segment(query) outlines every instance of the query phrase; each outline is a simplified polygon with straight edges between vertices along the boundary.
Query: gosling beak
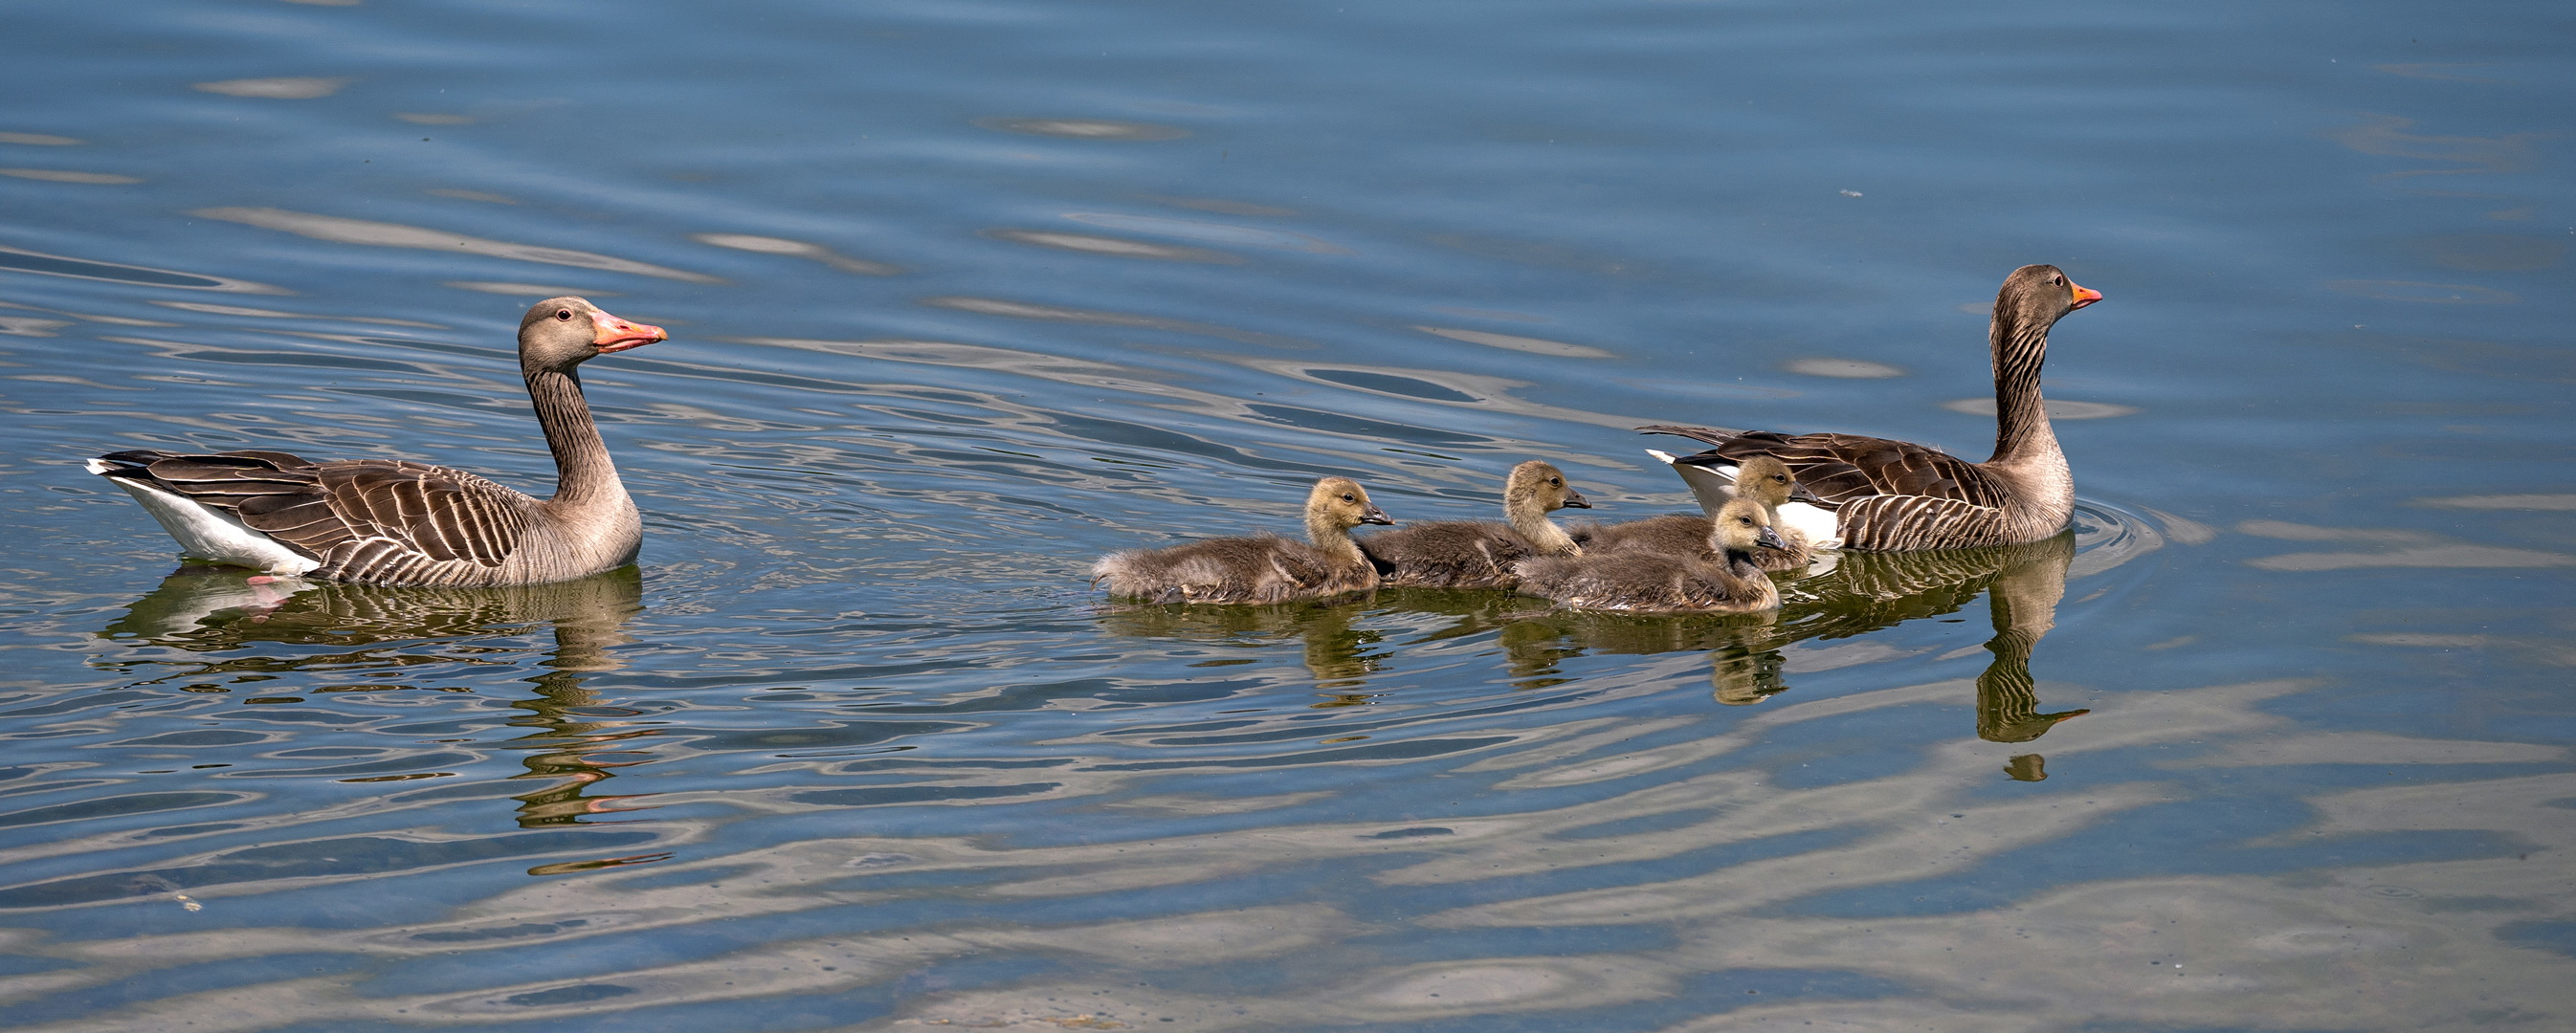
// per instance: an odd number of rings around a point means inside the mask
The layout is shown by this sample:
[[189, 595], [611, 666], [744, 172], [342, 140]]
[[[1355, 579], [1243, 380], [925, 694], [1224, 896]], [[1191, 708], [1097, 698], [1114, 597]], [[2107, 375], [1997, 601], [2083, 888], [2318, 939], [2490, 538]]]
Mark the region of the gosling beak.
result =
[[1365, 507], [1360, 517], [1360, 523], [1371, 525], [1393, 525], [1395, 522], [1379, 508], [1372, 504]]
[[594, 346], [603, 354], [622, 351], [668, 339], [668, 334], [661, 327], [634, 323], [611, 315], [603, 311], [593, 310], [592, 317], [595, 328]]
[[1587, 509], [1593, 508], [1592, 504], [1582, 495], [1578, 492], [1569, 491], [1563, 502], [1563, 507]]
[[1756, 540], [1756, 545], [1760, 547], [1786, 551], [1787, 547], [1783, 540], [1779, 537], [1772, 526], [1766, 525], [1761, 528]]
[[2104, 297], [2100, 292], [2074, 284], [2071, 278], [2068, 282], [2070, 287], [2072, 300], [2069, 311], [2080, 309], [2100, 300]]

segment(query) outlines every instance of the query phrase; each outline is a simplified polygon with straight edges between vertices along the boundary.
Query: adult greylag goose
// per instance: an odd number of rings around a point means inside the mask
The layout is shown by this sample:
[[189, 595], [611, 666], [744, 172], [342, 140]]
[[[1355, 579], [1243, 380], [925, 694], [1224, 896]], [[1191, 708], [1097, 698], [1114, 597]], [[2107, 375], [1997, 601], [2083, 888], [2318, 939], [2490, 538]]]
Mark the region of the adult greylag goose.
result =
[[1678, 459], [1660, 453], [1706, 503], [1723, 495], [1739, 464], [1752, 456], [1769, 454], [1787, 463], [1799, 485], [1797, 499], [1833, 513], [1835, 535], [1847, 549], [1890, 551], [2022, 543], [2045, 539], [2069, 525], [2074, 497], [2071, 472], [2046, 414], [2040, 384], [2050, 328], [2065, 314], [2101, 300], [2101, 293], [2075, 284], [2057, 266], [2032, 264], [2013, 271], [1999, 290], [1989, 331], [1998, 413], [1997, 443], [1990, 459], [1974, 464], [1922, 444], [1836, 433], [1794, 435], [1672, 425], [1641, 426], [1641, 432], [1683, 435], [1716, 447]]
[[1520, 593], [1548, 598], [1573, 608], [1638, 612], [1705, 612], [1748, 613], [1779, 607], [1779, 593], [1753, 556], [1754, 551], [1783, 547], [1759, 505], [1747, 498], [1726, 502], [1711, 519], [1710, 548], [1715, 560], [1693, 553], [1669, 553], [1638, 550], [1528, 559], [1519, 563]]
[[[1789, 502], [1797, 484], [1785, 463], [1766, 454], [1743, 460], [1732, 482], [1733, 494], [1756, 502], [1764, 510], [1764, 522], [1773, 527], [1783, 546], [1755, 552], [1756, 562], [1767, 572], [1803, 571], [1810, 565], [1816, 549], [1840, 544], [1829, 539], [1821, 546], [1816, 541], [1817, 532], [1831, 533], [1830, 514], [1812, 506]], [[1711, 542], [1712, 517], [1681, 514], [1667, 514], [1640, 520], [1606, 525], [1577, 525], [1567, 533], [1586, 552], [1642, 550], [1674, 555], [1691, 554], [1714, 559]], [[1797, 525], [1783, 519], [1793, 504], [1826, 519], [1821, 526], [1812, 519]]]
[[1111, 596], [1148, 602], [1267, 604], [1369, 591], [1379, 586], [1379, 574], [1348, 533], [1361, 524], [1391, 525], [1393, 520], [1371, 503], [1363, 487], [1348, 478], [1326, 476], [1311, 489], [1304, 511], [1308, 544], [1273, 535], [1212, 539], [1159, 549], [1118, 551], [1102, 558], [1092, 566], [1092, 584], [1106, 584]]
[[285, 452], [253, 450], [193, 455], [146, 449], [115, 452], [88, 461], [88, 468], [130, 492], [191, 557], [289, 575], [388, 586], [481, 587], [546, 583], [584, 577], [631, 563], [640, 549], [641, 523], [586, 405], [576, 368], [590, 358], [668, 339], [663, 329], [624, 321], [577, 297], [557, 297], [529, 308], [519, 328], [519, 356], [526, 387], [558, 468], [557, 492], [543, 501], [465, 471], [398, 460], [311, 461]]
[[1557, 508], [1591, 508], [1591, 503], [1569, 485], [1559, 469], [1544, 461], [1532, 460], [1515, 465], [1507, 479], [1502, 503], [1507, 521], [1445, 521], [1421, 523], [1359, 539], [1359, 546], [1376, 567], [1384, 585], [1451, 588], [1511, 588], [1518, 581], [1512, 566], [1520, 560], [1538, 556], [1569, 555], [1579, 551], [1574, 541], [1547, 516]]

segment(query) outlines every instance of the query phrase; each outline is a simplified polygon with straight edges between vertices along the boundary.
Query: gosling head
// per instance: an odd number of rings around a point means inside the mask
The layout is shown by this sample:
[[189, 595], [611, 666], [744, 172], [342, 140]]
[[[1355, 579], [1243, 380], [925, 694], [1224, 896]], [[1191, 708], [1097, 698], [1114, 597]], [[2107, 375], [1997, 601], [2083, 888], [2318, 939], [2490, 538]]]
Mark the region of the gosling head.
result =
[[1994, 314], [1996, 325], [2006, 327], [2029, 327], [2044, 331], [2066, 314], [2103, 299], [2102, 293], [2075, 284], [2056, 266], [2040, 264], [2021, 267], [2008, 276], [1998, 294]]
[[1774, 509], [1786, 503], [1794, 492], [1796, 485], [1794, 477], [1784, 462], [1775, 457], [1765, 454], [1747, 459], [1739, 465], [1734, 484], [1740, 496], [1750, 498], [1767, 508]]
[[1390, 525], [1395, 522], [1372, 504], [1365, 490], [1355, 481], [1340, 477], [1327, 477], [1318, 481], [1310, 493], [1306, 508], [1307, 522], [1311, 530], [1343, 532], [1363, 524]]
[[1770, 524], [1762, 507], [1750, 499], [1738, 498], [1723, 505], [1712, 520], [1712, 543], [1720, 552], [1749, 553], [1757, 548], [1786, 549], [1785, 545]]
[[1571, 487], [1559, 469], [1544, 461], [1532, 460], [1520, 463], [1511, 470], [1503, 493], [1506, 512], [1518, 513], [1525, 510], [1534, 513], [1544, 513], [1567, 507], [1588, 509], [1593, 507], [1586, 498]]

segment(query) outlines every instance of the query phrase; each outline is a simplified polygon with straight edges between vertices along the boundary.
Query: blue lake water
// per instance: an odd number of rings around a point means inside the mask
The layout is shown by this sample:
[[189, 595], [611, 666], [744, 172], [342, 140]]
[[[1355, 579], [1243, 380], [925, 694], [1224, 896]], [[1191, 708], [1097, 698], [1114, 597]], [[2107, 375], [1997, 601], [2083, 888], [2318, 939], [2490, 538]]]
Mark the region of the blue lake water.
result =
[[[1601, 2], [675, 4], [144, 0], [18, 7], [0, 19], [0, 522], [0, 1026], [22, 1031], [1158, 1029], [1181, 1030], [2541, 1030], [2576, 1025], [2576, 455], [2570, 22], [2557, 5]], [[1398, 521], [1486, 516], [1512, 462], [1549, 457], [1613, 520], [1691, 508], [1630, 427], [1653, 421], [1886, 434], [1982, 457], [1992, 435], [1985, 316], [2004, 273], [2041, 261], [2108, 296], [2057, 326], [2047, 383], [2084, 503], [2074, 538], [1990, 553], [1848, 558], [1772, 618], [1603, 618], [1495, 595], [1389, 591], [1346, 605], [1201, 610], [1104, 606], [1083, 571], [1110, 549], [1293, 526], [1315, 475], [1354, 475]], [[511, 327], [528, 302], [571, 291], [674, 338], [588, 367], [589, 395], [649, 528], [641, 568], [523, 592], [296, 590], [197, 567], [82, 458], [121, 448], [254, 448], [437, 461], [543, 493], [552, 470], [511, 364]]]

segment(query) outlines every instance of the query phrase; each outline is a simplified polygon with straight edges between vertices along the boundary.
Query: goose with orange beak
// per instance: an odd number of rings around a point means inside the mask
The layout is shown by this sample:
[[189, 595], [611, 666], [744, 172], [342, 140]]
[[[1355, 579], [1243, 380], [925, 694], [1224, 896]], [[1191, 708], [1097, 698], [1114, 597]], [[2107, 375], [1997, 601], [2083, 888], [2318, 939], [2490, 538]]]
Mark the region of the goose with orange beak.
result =
[[378, 585], [480, 587], [545, 583], [583, 577], [634, 562], [642, 542], [640, 514], [623, 486], [585, 401], [577, 367], [591, 359], [668, 339], [661, 328], [620, 319], [576, 296], [540, 301], [524, 314], [518, 333], [518, 360], [536, 416], [555, 458], [559, 480], [553, 497], [539, 499], [463, 470], [390, 459], [316, 461], [268, 449], [190, 455], [147, 448], [114, 452], [87, 461], [88, 469], [125, 489], [165, 528], [191, 559], [256, 569], [265, 577], [293, 576]]
[[1798, 486], [1791, 502], [1778, 506], [1776, 516], [1816, 544], [1863, 550], [1892, 551], [2026, 543], [2049, 538], [2068, 527], [2074, 506], [2072, 471], [2052, 429], [2040, 388], [2051, 328], [2067, 314], [2102, 300], [2101, 292], [2076, 284], [2054, 265], [2028, 265], [2010, 273], [1998, 293], [1989, 330], [1998, 419], [1995, 452], [1984, 462], [1970, 462], [1924, 444], [1839, 433], [1787, 434], [1678, 425], [1640, 426], [1641, 432], [1685, 436], [1713, 447], [1679, 458], [1654, 449], [1648, 452], [1675, 469], [1711, 513], [1732, 497], [1739, 464], [1756, 455], [1772, 456], [1788, 466]]

